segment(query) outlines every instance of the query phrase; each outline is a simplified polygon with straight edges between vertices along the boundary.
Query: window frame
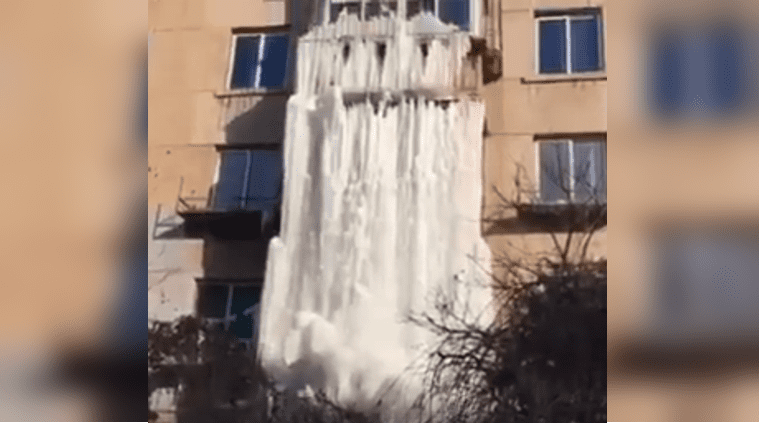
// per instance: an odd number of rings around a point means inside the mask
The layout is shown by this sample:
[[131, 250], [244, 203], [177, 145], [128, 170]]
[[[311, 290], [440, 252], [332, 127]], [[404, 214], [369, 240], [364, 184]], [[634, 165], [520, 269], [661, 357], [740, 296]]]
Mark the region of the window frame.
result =
[[[548, 138], [539, 138], [535, 140], [534, 144], [535, 153], [536, 191], [537, 195], [535, 196], [538, 204], [547, 205], [579, 205], [584, 204], [575, 200], [575, 183], [574, 148], [575, 144], [579, 144], [591, 142], [598, 142], [603, 143], [606, 147], [606, 136], [603, 136], [562, 137]], [[542, 178], [542, 164], [541, 145], [549, 143], [552, 144], [560, 144], [565, 143], [569, 146], [567, 155], [569, 166], [570, 199], [563, 198], [551, 201], [543, 199]], [[607, 165], [607, 160], [604, 160], [604, 175], [608, 182]], [[607, 201], [605, 197], [603, 202], [598, 202], [605, 205]]]
[[[534, 29], [535, 51], [534, 57], [535, 61], [535, 74], [542, 77], [551, 77], [558, 78], [570, 76], [598, 75], [606, 73], [606, 67], [604, 51], [605, 32], [603, 22], [603, 14], [601, 9], [585, 9], [567, 10], [555, 12], [536, 12]], [[572, 69], [571, 28], [571, 20], [597, 19], [598, 25], [598, 40], [597, 44], [598, 54], [598, 70], [574, 72]], [[545, 73], [541, 72], [541, 63], [540, 56], [541, 51], [540, 28], [541, 22], [550, 21], [560, 21], [565, 20], [565, 36], [566, 50], [565, 57], [567, 70], [565, 72]]]
[[[259, 93], [277, 93], [288, 90], [290, 88], [292, 52], [293, 50], [291, 33], [288, 30], [278, 29], [274, 31], [256, 31], [233, 33], [232, 37], [228, 68], [225, 86], [226, 90], [231, 93], [242, 93], [246, 92]], [[260, 82], [262, 70], [261, 66], [262, 64], [261, 58], [263, 54], [263, 47], [266, 37], [271, 37], [273, 36], [285, 36], [288, 40], [288, 49], [285, 64], [285, 72], [283, 85], [279, 87], [261, 87]], [[258, 62], [256, 68], [256, 86], [252, 87], [232, 87], [235, 66], [236, 62], [237, 46], [238, 39], [242, 37], [260, 37], [258, 48]]]

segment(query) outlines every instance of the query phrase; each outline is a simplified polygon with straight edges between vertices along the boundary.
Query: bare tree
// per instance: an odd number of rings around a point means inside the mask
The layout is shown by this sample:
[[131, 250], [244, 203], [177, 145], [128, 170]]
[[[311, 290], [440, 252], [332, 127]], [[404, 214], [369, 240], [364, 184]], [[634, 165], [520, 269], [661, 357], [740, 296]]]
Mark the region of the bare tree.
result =
[[[606, 223], [606, 205], [595, 184], [580, 189], [589, 194], [577, 195], [577, 189], [587, 183], [589, 169], [577, 165], [571, 172], [560, 167], [542, 172], [561, 189], [565, 201], [545, 202], [526, 179], [524, 166], [517, 166], [514, 195], [509, 198], [493, 187], [500, 212], [516, 214], [520, 219], [535, 226], [550, 238], [552, 247], [547, 251], [529, 252], [512, 245], [509, 250], [494, 253], [489, 279], [499, 311], [496, 319], [482, 326], [476, 311], [468, 308], [464, 300], [438, 291], [434, 312], [409, 316], [410, 321], [432, 331], [439, 339], [429, 358], [424, 376], [425, 390], [416, 403], [423, 423], [538, 422], [606, 421], [606, 262], [592, 260], [587, 256], [591, 239]], [[235, 421], [367, 423], [380, 421], [378, 414], [355, 412], [332, 402], [321, 391], [305, 396], [289, 391], [279, 391], [254, 361], [241, 362], [234, 351], [235, 339], [212, 335], [198, 320], [189, 318], [172, 324], [155, 324], [150, 333], [150, 360], [151, 388], [191, 381], [191, 377], [166, 370], [170, 363], [211, 363], [196, 381], [205, 387], [198, 391], [216, 390], [211, 379], [234, 380], [236, 394], [228, 397], [237, 414], [226, 416], [194, 410], [195, 419]], [[200, 401], [207, 409], [218, 409], [218, 401]], [[230, 371], [231, 378], [218, 374], [220, 368]]]
[[426, 378], [426, 391], [418, 402], [428, 409], [426, 422], [577, 422], [606, 421], [606, 261], [589, 259], [588, 248], [594, 236], [606, 223], [605, 196], [584, 187], [583, 196], [577, 195], [578, 188], [588, 181], [588, 169], [577, 165], [571, 173], [560, 167], [543, 171], [564, 194], [565, 201], [541, 202], [540, 197], [525, 179], [525, 167], [517, 166], [514, 196], [510, 198], [493, 188], [499, 200], [499, 212], [515, 214], [551, 238], [552, 248], [546, 251], [530, 252], [510, 244], [510, 251], [494, 252], [490, 277], [498, 312], [497, 318], [485, 326], [457, 299], [439, 292], [435, 312], [410, 316], [411, 321], [428, 329], [438, 336], [439, 342], [430, 357]]

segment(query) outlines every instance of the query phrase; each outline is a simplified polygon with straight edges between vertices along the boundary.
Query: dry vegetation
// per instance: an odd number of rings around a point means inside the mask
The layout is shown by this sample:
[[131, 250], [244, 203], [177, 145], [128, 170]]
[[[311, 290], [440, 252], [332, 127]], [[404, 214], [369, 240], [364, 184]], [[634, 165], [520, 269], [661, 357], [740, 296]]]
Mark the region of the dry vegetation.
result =
[[[606, 261], [590, 261], [587, 253], [592, 237], [606, 222], [605, 203], [563, 205], [547, 232], [553, 241], [554, 250], [536, 255], [503, 253], [494, 257], [492, 279], [495, 296], [503, 310], [496, 320], [487, 325], [476, 324], [476, 316], [456, 299], [439, 294], [434, 312], [410, 316], [408, 321], [428, 329], [438, 336], [439, 342], [430, 355], [425, 376], [425, 391], [416, 404], [423, 410], [421, 423], [557, 422], [585, 422], [606, 421]], [[208, 331], [198, 320], [189, 317], [173, 323], [154, 323], [150, 330], [149, 345], [150, 392], [160, 387], [182, 387], [177, 416], [181, 422], [226, 422], [359, 423], [380, 422], [379, 417], [351, 411], [332, 403], [321, 393], [302, 398], [292, 392], [278, 392], [261, 369], [229, 336]], [[524, 206], [519, 199], [509, 200], [501, 196], [504, 209], [519, 210]]]

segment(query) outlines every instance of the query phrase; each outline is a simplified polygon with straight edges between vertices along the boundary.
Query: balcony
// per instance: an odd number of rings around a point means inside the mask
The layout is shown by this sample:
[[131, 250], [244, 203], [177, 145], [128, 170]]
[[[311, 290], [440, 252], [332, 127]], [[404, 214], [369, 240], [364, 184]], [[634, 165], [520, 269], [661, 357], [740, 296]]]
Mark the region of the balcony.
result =
[[176, 213], [184, 220], [183, 231], [185, 236], [192, 238], [201, 238], [209, 235], [216, 238], [234, 240], [248, 240], [274, 236], [279, 232], [280, 220], [280, 198], [253, 201], [238, 197], [242, 205], [238, 207], [224, 207], [214, 200], [215, 193], [208, 197], [200, 197], [186, 196], [182, 194], [183, 179], [180, 179], [180, 190], [176, 204]]
[[598, 229], [607, 225], [607, 204], [590, 203], [543, 204], [537, 203], [530, 204], [520, 204], [516, 206], [518, 220], [532, 227], [538, 228], [544, 231], [585, 231], [591, 229]]

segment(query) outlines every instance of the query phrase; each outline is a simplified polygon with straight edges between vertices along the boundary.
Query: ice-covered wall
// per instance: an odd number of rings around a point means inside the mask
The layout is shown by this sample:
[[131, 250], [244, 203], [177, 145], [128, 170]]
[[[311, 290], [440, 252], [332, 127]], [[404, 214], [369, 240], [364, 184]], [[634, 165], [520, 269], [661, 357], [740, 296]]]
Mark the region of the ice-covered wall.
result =
[[300, 38], [298, 48], [296, 89], [300, 95], [316, 95], [325, 93], [334, 85], [346, 92], [370, 92], [380, 90], [400, 91], [405, 90], [447, 92], [464, 84], [463, 72], [465, 67], [471, 64], [463, 59], [470, 47], [468, 33], [459, 31], [455, 25], [444, 24], [428, 13], [422, 13], [407, 21], [394, 19], [390, 17], [379, 17], [369, 20], [360, 20], [354, 15], [342, 14], [335, 23], [318, 26]]
[[[425, 349], [431, 340], [427, 332], [404, 321], [409, 312], [430, 309], [436, 288], [471, 296], [474, 308], [485, 308], [489, 291], [474, 286], [486, 282], [485, 270], [489, 269], [489, 249], [480, 237], [481, 159], [484, 105], [465, 97], [441, 99], [425, 88], [449, 85], [467, 49], [468, 38], [453, 32], [433, 46], [424, 59], [413, 51], [419, 39], [408, 22], [396, 22], [392, 39], [353, 38], [347, 41], [325, 36], [331, 29], [318, 28], [300, 40], [296, 94], [289, 100], [285, 141], [285, 176], [281, 234], [270, 242], [264, 293], [259, 352], [264, 367], [283, 384], [296, 389], [307, 385], [324, 391], [339, 403], [360, 408], [372, 407], [382, 397], [384, 410], [404, 411], [419, 392], [421, 378], [412, 370], [422, 368]], [[385, 42], [384, 63], [373, 51], [377, 42]], [[345, 43], [350, 44], [348, 57], [342, 57]], [[335, 25], [345, 24], [344, 16]]]

